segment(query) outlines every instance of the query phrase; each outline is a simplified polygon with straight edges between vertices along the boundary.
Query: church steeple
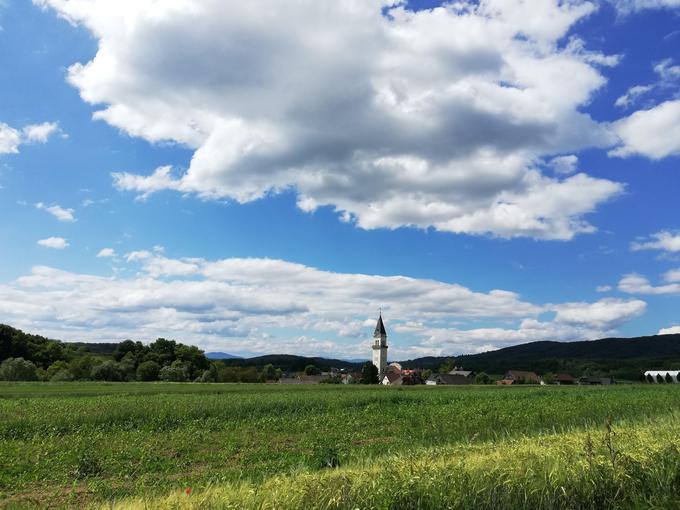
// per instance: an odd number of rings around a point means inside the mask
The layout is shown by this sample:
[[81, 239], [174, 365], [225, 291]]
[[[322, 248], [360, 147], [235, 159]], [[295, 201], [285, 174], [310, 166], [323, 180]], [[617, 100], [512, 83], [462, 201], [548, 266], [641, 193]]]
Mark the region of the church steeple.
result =
[[386, 337], [387, 335], [382, 318], [381, 311], [379, 317], [373, 336], [376, 338], [382, 337]]
[[387, 365], [387, 351], [388, 347], [387, 342], [387, 335], [381, 312], [380, 313], [374, 332], [374, 340], [372, 348], [372, 358], [373, 364], [377, 367], [379, 374], [380, 379], [386, 371]]

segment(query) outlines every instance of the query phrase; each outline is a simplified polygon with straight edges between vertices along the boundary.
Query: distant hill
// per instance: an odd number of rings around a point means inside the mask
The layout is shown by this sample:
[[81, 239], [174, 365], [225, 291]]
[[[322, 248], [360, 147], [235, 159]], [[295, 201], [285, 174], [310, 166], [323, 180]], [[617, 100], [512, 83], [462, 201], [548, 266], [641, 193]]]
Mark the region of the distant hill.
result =
[[241, 357], [236, 355], [228, 354], [230, 353], [218, 352], [209, 352], [204, 355], [209, 359], [213, 360], [230, 359], [240, 359]]
[[[626, 379], [637, 379], [644, 370], [657, 368], [680, 369], [680, 334], [627, 338], [609, 338], [591, 341], [565, 342], [542, 341], [523, 344], [478, 354], [455, 357], [456, 363], [466, 369], [496, 374], [501, 374], [511, 369], [536, 371], [540, 373], [551, 372], [567, 372], [577, 376], [587, 372], [594, 374], [611, 375]], [[426, 357], [402, 362], [403, 366], [435, 369], [452, 357]]]
[[275, 368], [279, 368], [284, 371], [292, 372], [303, 371], [307, 365], [314, 365], [323, 371], [327, 371], [333, 368], [345, 369], [353, 371], [358, 371], [365, 362], [354, 362], [343, 360], [318, 357], [308, 357], [284, 354], [275, 354], [249, 358], [231, 359], [226, 359], [221, 361], [227, 366], [252, 367], [262, 367], [268, 364], [272, 364]]

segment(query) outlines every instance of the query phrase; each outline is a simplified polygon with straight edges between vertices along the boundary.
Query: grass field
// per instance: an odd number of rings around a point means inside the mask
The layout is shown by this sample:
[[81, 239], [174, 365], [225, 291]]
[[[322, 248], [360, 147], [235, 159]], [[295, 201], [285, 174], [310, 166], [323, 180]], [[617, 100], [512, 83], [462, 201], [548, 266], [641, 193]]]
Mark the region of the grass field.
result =
[[444, 508], [500, 508], [521, 505], [534, 508], [680, 507], [680, 387], [672, 385], [597, 387], [421, 387], [302, 386], [133, 383], [1, 384], [0, 389], [0, 507], [111, 506], [149, 508]]

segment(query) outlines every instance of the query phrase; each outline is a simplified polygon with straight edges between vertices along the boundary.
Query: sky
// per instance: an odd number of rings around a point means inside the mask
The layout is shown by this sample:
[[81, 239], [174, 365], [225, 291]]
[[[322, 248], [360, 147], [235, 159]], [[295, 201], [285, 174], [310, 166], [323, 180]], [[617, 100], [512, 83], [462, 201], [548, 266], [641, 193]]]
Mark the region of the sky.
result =
[[364, 0], [115, 0], [2, 0], [0, 10], [0, 323], [65, 341], [111, 342], [129, 338], [146, 342], [163, 337], [237, 355], [285, 353], [354, 359], [368, 357], [378, 309], [383, 310], [392, 360], [479, 352], [537, 340], [574, 341], [680, 332], [680, 0], [482, 0], [475, 2]]

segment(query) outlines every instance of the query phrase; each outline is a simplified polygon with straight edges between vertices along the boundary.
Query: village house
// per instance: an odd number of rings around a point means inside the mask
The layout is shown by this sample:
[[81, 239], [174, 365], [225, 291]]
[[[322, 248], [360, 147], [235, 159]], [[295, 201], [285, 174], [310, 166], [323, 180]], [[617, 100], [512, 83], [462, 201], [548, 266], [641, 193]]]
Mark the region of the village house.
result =
[[503, 385], [522, 384], [540, 384], [541, 380], [535, 372], [526, 371], [510, 370], [505, 375], [503, 380], [497, 382], [497, 384]]
[[555, 384], [562, 385], [573, 385], [578, 383], [577, 379], [568, 374], [555, 374], [553, 379], [554, 379]]
[[386, 385], [402, 385], [404, 381], [402, 375], [398, 373], [394, 372], [387, 372], [381, 380], [381, 384]]
[[426, 380], [425, 385], [468, 385], [474, 383], [474, 379], [465, 376], [460, 374], [452, 374], [433, 374]]

